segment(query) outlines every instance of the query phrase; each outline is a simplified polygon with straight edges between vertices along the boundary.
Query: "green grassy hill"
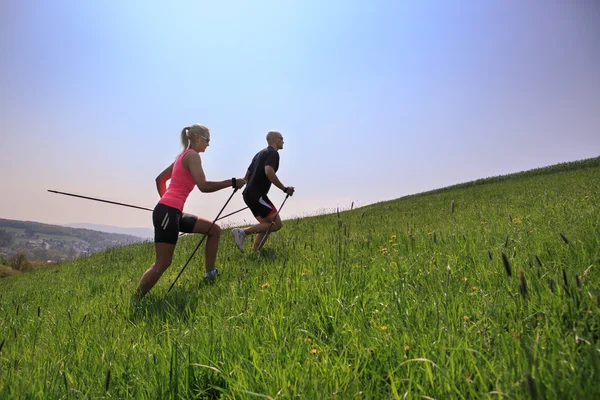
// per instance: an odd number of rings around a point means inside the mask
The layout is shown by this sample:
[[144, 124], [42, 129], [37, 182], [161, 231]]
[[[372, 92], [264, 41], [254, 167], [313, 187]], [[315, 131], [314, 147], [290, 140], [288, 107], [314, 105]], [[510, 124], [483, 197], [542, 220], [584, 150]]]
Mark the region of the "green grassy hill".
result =
[[139, 308], [132, 308], [128, 301], [142, 273], [153, 261], [153, 244], [138, 244], [107, 251], [57, 267], [0, 280], [0, 398], [353, 398], [468, 398], [600, 398], [600, 158], [583, 162], [421, 194], [340, 213], [286, 221], [282, 230], [272, 235], [260, 258], [238, 252], [229, 233], [224, 231], [217, 263], [222, 274], [213, 285], [202, 283], [203, 259], [199, 254], [170, 293], [166, 291], [199, 239], [199, 235], [180, 239], [173, 265]]

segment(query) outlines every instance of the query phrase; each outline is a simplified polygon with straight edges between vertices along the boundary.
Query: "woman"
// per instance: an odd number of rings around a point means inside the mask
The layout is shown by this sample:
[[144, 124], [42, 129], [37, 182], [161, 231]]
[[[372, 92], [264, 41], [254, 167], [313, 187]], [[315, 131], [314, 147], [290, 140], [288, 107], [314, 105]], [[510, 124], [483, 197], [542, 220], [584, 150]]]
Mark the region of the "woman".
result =
[[[153, 222], [155, 233], [155, 242], [156, 258], [154, 264], [144, 273], [134, 294], [134, 300], [139, 301], [148, 293], [171, 263], [179, 232], [207, 234], [205, 254], [206, 279], [213, 279], [218, 273], [215, 264], [221, 229], [216, 223], [211, 227], [212, 222], [183, 212], [185, 202], [195, 185], [202, 193], [208, 193], [231, 187], [239, 189], [245, 185], [244, 179], [234, 178], [222, 181], [207, 181], [203, 169], [199, 153], [204, 152], [209, 145], [210, 137], [210, 132], [208, 128], [198, 123], [183, 129], [181, 133], [181, 143], [184, 150], [169, 167], [164, 170], [156, 179], [157, 189], [161, 197], [153, 212]], [[166, 181], [171, 180], [169, 187], [166, 187]]]

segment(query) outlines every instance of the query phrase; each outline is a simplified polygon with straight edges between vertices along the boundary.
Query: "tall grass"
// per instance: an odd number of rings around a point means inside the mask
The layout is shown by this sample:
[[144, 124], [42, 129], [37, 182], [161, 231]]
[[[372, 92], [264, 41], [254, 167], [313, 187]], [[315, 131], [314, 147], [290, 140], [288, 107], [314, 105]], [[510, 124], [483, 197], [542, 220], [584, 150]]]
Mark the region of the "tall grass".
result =
[[222, 273], [215, 284], [204, 284], [201, 256], [192, 263], [169, 294], [167, 289], [200, 237], [182, 237], [172, 266], [138, 309], [128, 303], [140, 275], [153, 261], [153, 244], [138, 244], [97, 254], [64, 265], [0, 280], [0, 398], [424, 398], [600, 398], [600, 347], [598, 339], [600, 320], [600, 166], [551, 173], [519, 176], [483, 185], [473, 185], [391, 201], [328, 215], [284, 221], [284, 228], [271, 236], [260, 257], [239, 253], [229, 234], [223, 236], [217, 264]]

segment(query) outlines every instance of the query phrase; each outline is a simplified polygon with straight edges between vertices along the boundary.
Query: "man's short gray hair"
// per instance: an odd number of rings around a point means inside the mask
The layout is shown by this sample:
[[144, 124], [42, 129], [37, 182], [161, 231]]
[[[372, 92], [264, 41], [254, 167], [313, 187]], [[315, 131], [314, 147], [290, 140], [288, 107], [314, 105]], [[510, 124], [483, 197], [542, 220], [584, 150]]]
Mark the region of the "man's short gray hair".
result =
[[274, 138], [281, 136], [281, 133], [277, 131], [269, 131], [266, 136], [266, 138], [267, 142], [271, 142]]

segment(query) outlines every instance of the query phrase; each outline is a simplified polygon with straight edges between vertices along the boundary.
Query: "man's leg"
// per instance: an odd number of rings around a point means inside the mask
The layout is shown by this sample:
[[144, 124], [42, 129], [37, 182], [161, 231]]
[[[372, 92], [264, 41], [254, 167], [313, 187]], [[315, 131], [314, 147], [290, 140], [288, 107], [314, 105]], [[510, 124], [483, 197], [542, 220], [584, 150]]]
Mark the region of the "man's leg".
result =
[[[252, 234], [256, 234], [256, 235], [253, 247], [253, 251], [256, 251], [264, 237], [264, 233], [270, 230], [277, 230], [281, 228], [281, 221], [278, 215], [277, 210], [273, 204], [267, 196], [263, 195], [255, 199], [250, 199], [244, 198], [244, 200], [252, 212], [259, 223], [246, 229], [236, 228], [232, 230], [235, 242], [240, 250], [243, 251], [243, 242], [246, 236]], [[270, 226], [275, 223], [273, 227]]]
[[[282, 222], [280, 218], [278, 213], [261, 219], [265, 222], [259, 220], [261, 223], [256, 226], [266, 225], [266, 229], [257, 233], [253, 246], [253, 252], [258, 252], [264, 244], [268, 238], [264, 238], [268, 230], [269, 234], [276, 231], [282, 228]], [[258, 219], [261, 217], [256, 217]], [[271, 227], [269, 231], [269, 226]]]

